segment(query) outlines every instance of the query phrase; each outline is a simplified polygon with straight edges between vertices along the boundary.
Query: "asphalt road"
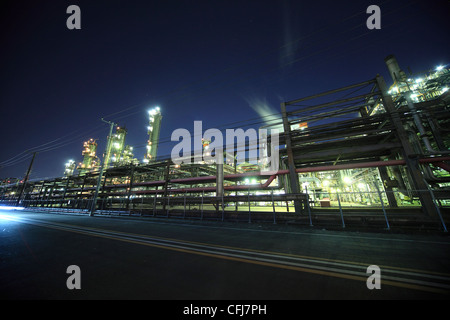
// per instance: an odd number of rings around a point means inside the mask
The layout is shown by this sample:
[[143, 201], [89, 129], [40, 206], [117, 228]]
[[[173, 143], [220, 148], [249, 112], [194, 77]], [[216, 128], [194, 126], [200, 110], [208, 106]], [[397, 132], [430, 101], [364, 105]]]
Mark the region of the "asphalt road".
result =
[[[448, 235], [372, 233], [321, 230], [308, 227], [235, 223], [207, 223], [154, 219], [138, 219], [0, 210], [0, 298], [4, 300], [33, 299], [111, 299], [188, 300], [244, 300], [359, 299], [448, 299], [450, 290], [450, 240]], [[379, 267], [380, 288], [368, 289], [367, 279], [375, 276], [366, 269], [374, 265]], [[80, 272], [68, 271], [68, 267], [76, 265]], [[69, 289], [68, 284], [79, 284], [80, 288]]]

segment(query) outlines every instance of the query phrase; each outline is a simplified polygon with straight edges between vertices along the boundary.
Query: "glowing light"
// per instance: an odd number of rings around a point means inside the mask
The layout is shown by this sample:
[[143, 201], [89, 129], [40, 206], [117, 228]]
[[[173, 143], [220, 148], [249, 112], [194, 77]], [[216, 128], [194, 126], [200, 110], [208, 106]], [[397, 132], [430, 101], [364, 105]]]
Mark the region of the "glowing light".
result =
[[414, 81], [417, 83], [419, 83], [423, 81], [423, 79], [421, 78], [419, 78]]
[[351, 184], [352, 182], [352, 181], [351, 177], [344, 177], [343, 180], [343, 182], [347, 184]]
[[442, 92], [444, 92], [448, 91], [448, 87], [444, 87], [443, 89], [442, 87]]
[[[0, 206], [0, 210], [23, 210], [26, 208], [22, 207], [6, 206]], [[0, 215], [0, 219], [9, 220], [16, 218], [14, 217], [9, 215], [1, 214]]]
[[158, 107], [156, 107], [152, 109], [148, 111], [148, 112], [150, 116], [153, 116], [159, 113], [160, 112], [160, 108]]
[[443, 70], [444, 66], [441, 65], [436, 67], [436, 71], [439, 71]]

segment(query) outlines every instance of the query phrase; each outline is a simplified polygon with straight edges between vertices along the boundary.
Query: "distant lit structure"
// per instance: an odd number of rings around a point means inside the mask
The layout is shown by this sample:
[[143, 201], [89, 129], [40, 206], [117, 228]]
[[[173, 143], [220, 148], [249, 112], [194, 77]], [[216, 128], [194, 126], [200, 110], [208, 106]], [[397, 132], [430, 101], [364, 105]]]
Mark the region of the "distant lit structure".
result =
[[[390, 87], [388, 93], [391, 95], [394, 102], [399, 102], [403, 105], [428, 101], [435, 99], [447, 92], [450, 84], [450, 70], [441, 65], [432, 70], [427, 73], [415, 76], [411, 75], [408, 76], [400, 67], [394, 55], [390, 55], [384, 59], [394, 83]], [[376, 114], [382, 111], [382, 104], [378, 104], [370, 114]]]
[[121, 163], [121, 159], [123, 159], [123, 154], [125, 147], [125, 140], [127, 133], [127, 129], [123, 127], [118, 126], [115, 133], [110, 137], [108, 137], [108, 141], [107, 150], [104, 159], [104, 164], [105, 168], [113, 167], [118, 165]]
[[147, 144], [147, 151], [143, 161], [144, 163], [148, 163], [156, 160], [157, 152], [159, 141], [161, 122], [162, 116], [160, 111], [160, 107], [156, 107], [148, 111], [149, 117], [149, 121], [148, 132], [149, 138]]
[[78, 165], [77, 170], [78, 170], [80, 175], [83, 175], [90, 171], [95, 170], [99, 165], [98, 157], [96, 156], [97, 146], [96, 140], [95, 140], [91, 138], [90, 140], [84, 142], [83, 147], [82, 156], [83, 154], [83, 161]]
[[65, 165], [65, 167], [64, 176], [69, 177], [67, 176], [71, 176], [75, 173], [74, 172], [76, 165], [74, 160], [69, 160]]
[[124, 149], [123, 154], [120, 160], [120, 165], [128, 165], [132, 164], [135, 165], [139, 164], [139, 162], [135, 157], [134, 159], [133, 147], [128, 145], [126, 145]]

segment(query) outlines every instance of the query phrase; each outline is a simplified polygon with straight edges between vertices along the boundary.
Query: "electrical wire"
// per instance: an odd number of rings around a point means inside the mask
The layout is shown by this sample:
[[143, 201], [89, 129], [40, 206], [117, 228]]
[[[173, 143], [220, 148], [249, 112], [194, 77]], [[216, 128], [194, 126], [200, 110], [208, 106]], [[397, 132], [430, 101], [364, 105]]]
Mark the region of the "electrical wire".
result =
[[[74, 137], [68, 141], [62, 141], [56, 144], [43, 148], [45, 146], [61, 140], [65, 137], [74, 133], [72, 133], [35, 147], [28, 149], [9, 159], [0, 162], [0, 168], [14, 165], [29, 159], [32, 152], [46, 152], [58, 149], [73, 143], [78, 140], [79, 137]], [[260, 55], [262, 56], [266, 56], [281, 49], [304, 40], [313, 35], [317, 34], [334, 27], [334, 24], [315, 31], [305, 36], [301, 37], [274, 49], [267, 50]], [[278, 69], [293, 64], [321, 53], [329, 50], [338, 45], [342, 45], [342, 42], [340, 42], [308, 55], [293, 60], [274, 69]], [[204, 79], [198, 81], [195, 83], [204, 82], [211, 79], [224, 72], [237, 69], [247, 63], [245, 62], [230, 68], [218, 72]], [[107, 116], [112, 117], [127, 111], [144, 106], [144, 103], [138, 103], [124, 109], [108, 115]], [[364, 13], [361, 11], [337, 22], [338, 24], [351, 19]], [[231, 124], [244, 124], [249, 121], [262, 119], [261, 118], [242, 120]], [[116, 119], [122, 119], [141, 112], [140, 109], [139, 111], [127, 114], [121, 117], [115, 118]], [[348, 42], [366, 35], [369, 33], [368, 32], [349, 39]], [[179, 92], [187, 86], [183, 86], [169, 93], [171, 94]], [[166, 138], [161, 140], [160, 143], [164, 143], [171, 142], [171, 139]], [[258, 121], [260, 122], [247, 123], [247, 126], [262, 123], [265, 121]], [[399, 10], [405, 6], [403, 6], [383, 15], [387, 15]], [[279, 112], [274, 114], [265, 116], [263, 117], [280, 116]], [[357, 27], [352, 27], [352, 28], [341, 33], [343, 33], [354, 30]], [[246, 80], [250, 77], [256, 76], [252, 73]], [[193, 83], [186, 87], [191, 87], [195, 84]], [[388, 0], [381, 4], [384, 4], [392, 0]], [[230, 124], [220, 126], [221, 127], [229, 126]], [[407, 4], [409, 5], [418, 1], [413, 1], [413, 2]], [[183, 99], [186, 95], [179, 98], [179, 99]], [[240, 71], [238, 75], [243, 74]], [[223, 78], [222, 82], [226, 80]], [[268, 72], [267, 70], [262, 72]]]

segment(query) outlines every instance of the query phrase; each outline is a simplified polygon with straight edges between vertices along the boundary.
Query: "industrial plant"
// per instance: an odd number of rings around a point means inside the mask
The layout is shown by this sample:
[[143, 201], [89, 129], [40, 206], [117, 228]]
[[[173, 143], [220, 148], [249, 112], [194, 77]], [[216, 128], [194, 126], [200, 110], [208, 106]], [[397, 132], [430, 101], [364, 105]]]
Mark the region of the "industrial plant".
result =
[[[97, 137], [93, 137], [80, 146], [80, 161], [70, 160], [61, 170], [61, 177], [40, 181], [3, 182], [0, 188], [0, 203], [46, 210], [60, 210], [84, 212], [88, 214], [110, 214], [227, 221], [266, 221], [276, 223], [299, 223], [309, 225], [332, 225], [345, 228], [355, 224], [373, 225], [386, 229], [399, 225], [429, 226], [445, 230], [450, 207], [450, 98], [448, 89], [450, 85], [450, 70], [445, 66], [438, 66], [425, 73], [413, 74], [404, 72], [394, 56], [384, 58], [391, 80], [376, 74], [372, 79], [281, 103], [279, 118], [263, 127], [267, 129], [282, 128], [279, 137], [279, 168], [275, 171], [266, 171], [263, 163], [249, 159], [244, 163], [226, 162], [221, 165], [205, 162], [174, 163], [171, 159], [158, 157], [158, 150], [164, 107], [156, 107], [147, 112], [148, 120], [146, 150], [143, 160], [135, 158], [132, 146], [126, 144], [127, 128], [114, 123], [114, 131], [108, 136], [106, 149], [99, 151], [97, 147]], [[238, 148], [252, 149], [252, 144], [248, 143], [232, 150], [226, 149], [227, 154], [235, 154]], [[208, 152], [210, 140], [203, 142], [203, 152]], [[269, 146], [272, 142], [270, 133], [266, 138]]]

